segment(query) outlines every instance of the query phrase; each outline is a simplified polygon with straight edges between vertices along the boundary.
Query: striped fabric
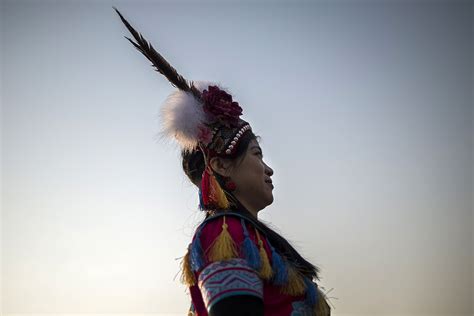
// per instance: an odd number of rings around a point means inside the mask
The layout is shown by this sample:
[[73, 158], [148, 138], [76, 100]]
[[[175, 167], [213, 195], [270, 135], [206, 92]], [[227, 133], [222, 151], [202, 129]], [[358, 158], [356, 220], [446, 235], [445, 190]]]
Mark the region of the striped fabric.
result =
[[208, 312], [214, 304], [224, 298], [236, 295], [251, 295], [263, 299], [263, 282], [258, 276], [255, 270], [249, 267], [245, 260], [240, 258], [235, 258], [230, 260], [215, 262], [210, 264], [202, 270], [198, 278], [198, 286], [201, 291]]

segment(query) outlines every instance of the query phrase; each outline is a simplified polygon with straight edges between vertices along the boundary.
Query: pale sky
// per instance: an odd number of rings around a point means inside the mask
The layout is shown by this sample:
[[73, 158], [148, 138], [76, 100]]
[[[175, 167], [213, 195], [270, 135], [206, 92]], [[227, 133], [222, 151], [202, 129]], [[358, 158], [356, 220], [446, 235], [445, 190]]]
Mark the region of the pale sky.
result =
[[186, 79], [216, 81], [227, 87], [244, 110], [243, 117], [262, 138], [264, 158], [274, 171], [274, 203], [262, 211], [259, 216], [288, 238], [303, 255], [321, 269], [322, 283], [334, 308], [333, 315], [357, 314], [364, 315], [473, 315], [473, 201], [473, 4], [468, 2], [324, 2], [212, 2], [108, 1], [1, 1], [2, 201], [2, 313], [185, 313], [191, 301], [176, 275], [195, 226], [204, 215], [198, 211], [198, 193], [182, 172], [178, 147], [153, 140], [159, 129], [158, 109], [174, 88], [124, 37], [130, 35], [111, 6], [115, 6]]

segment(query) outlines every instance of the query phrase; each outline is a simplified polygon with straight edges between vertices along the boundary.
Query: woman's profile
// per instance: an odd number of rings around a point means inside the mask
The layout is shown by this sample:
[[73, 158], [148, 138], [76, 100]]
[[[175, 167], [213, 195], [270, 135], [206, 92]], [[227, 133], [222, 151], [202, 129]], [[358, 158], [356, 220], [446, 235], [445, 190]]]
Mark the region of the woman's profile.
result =
[[162, 74], [177, 88], [165, 101], [162, 107], [162, 134], [173, 139], [180, 145], [183, 171], [197, 188], [199, 196], [199, 208], [205, 214], [204, 219], [196, 229], [183, 258], [182, 265], [182, 280], [189, 289], [191, 304], [188, 315], [209, 315], [213, 316], [228, 315], [310, 315], [325, 316], [331, 314], [327, 298], [318, 285], [320, 270], [301, 256], [286, 239], [258, 219], [258, 213], [274, 201], [272, 177], [274, 170], [264, 162], [258, 136], [254, 134], [249, 123], [241, 118], [243, 109], [222, 86], [216, 83], [200, 81], [188, 82], [125, 20], [118, 10], [114, 8], [136, 41], [127, 38], [137, 49], [151, 61], [156, 70]]

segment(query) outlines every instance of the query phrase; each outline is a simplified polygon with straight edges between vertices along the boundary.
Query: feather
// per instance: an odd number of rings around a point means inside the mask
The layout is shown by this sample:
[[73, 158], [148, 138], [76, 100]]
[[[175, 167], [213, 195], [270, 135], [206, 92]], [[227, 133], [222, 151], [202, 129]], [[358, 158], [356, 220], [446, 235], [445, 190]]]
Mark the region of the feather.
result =
[[[182, 149], [189, 151], [195, 149], [198, 144], [198, 135], [203, 125], [209, 122], [208, 116], [203, 109], [202, 103], [193, 97], [192, 93], [180, 90], [176, 90], [167, 97], [161, 107], [161, 128], [159, 136], [163, 138], [174, 138], [179, 144]], [[208, 88], [209, 85], [216, 85], [208, 81], [195, 81], [196, 88], [201, 92]]]
[[159, 72], [165, 76], [174, 86], [181, 90], [186, 91], [190, 91], [196, 99], [201, 99], [201, 93], [194, 85], [192, 81], [190, 85], [169, 63], [168, 63], [163, 56], [156, 51], [153, 47], [140, 33], [136, 31], [122, 15], [117, 8], [113, 7], [119, 16], [122, 21], [133, 36], [137, 43], [136, 43], [131, 39], [125, 36], [124, 37], [128, 39], [136, 49], [142, 53], [146, 58], [152, 62], [152, 66], [156, 68], [155, 70]]
[[225, 91], [226, 89], [217, 84], [207, 81], [191, 81], [190, 83], [184, 78], [166, 61], [140, 33], [136, 31], [122, 15], [117, 8], [113, 7], [126, 27], [136, 40], [136, 42], [125, 36], [137, 50], [141, 52], [152, 64], [156, 70], [162, 74], [178, 89], [169, 95], [165, 101], [161, 109], [161, 131], [157, 134], [157, 138], [174, 138], [179, 144], [182, 150], [189, 151], [194, 150], [199, 144], [199, 140], [203, 138], [208, 138], [211, 132], [208, 128], [211, 118], [209, 114], [205, 113], [203, 107], [202, 92], [211, 85], [215, 85]]

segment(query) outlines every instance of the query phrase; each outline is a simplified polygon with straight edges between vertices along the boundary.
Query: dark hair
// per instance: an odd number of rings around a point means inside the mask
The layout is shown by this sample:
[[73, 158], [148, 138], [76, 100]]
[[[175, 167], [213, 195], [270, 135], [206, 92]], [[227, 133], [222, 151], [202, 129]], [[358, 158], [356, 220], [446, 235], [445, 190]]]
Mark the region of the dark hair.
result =
[[[185, 173], [194, 185], [195, 184], [199, 189], [205, 166], [203, 153], [199, 150], [192, 151], [181, 151], [182, 161], [182, 166]], [[257, 140], [257, 142], [260, 137], [255, 135], [252, 131], [246, 131], [239, 140], [238, 145], [234, 158], [236, 166], [242, 161], [244, 157], [251, 140]], [[223, 179], [218, 173], [214, 173], [219, 184], [223, 185]]]
[[[247, 218], [263, 231], [269, 240], [273, 247], [283, 254], [304, 274], [310, 278], [314, 277], [319, 280], [319, 268], [315, 266], [303, 258], [288, 241], [272, 229], [262, 222], [258, 220], [244, 207], [232, 193], [224, 190], [233, 210], [241, 214]], [[182, 151], [182, 166], [185, 173], [191, 181], [194, 184], [199, 188], [205, 166], [203, 154], [199, 149], [192, 151]], [[251, 140], [259, 140], [260, 137], [255, 135], [251, 130], [242, 135], [239, 141], [236, 153], [234, 157], [236, 167], [242, 161], [244, 157]], [[223, 184], [224, 180], [219, 174], [215, 173], [216, 178], [219, 183], [224, 188]], [[209, 217], [211, 213], [206, 211], [205, 220]]]

